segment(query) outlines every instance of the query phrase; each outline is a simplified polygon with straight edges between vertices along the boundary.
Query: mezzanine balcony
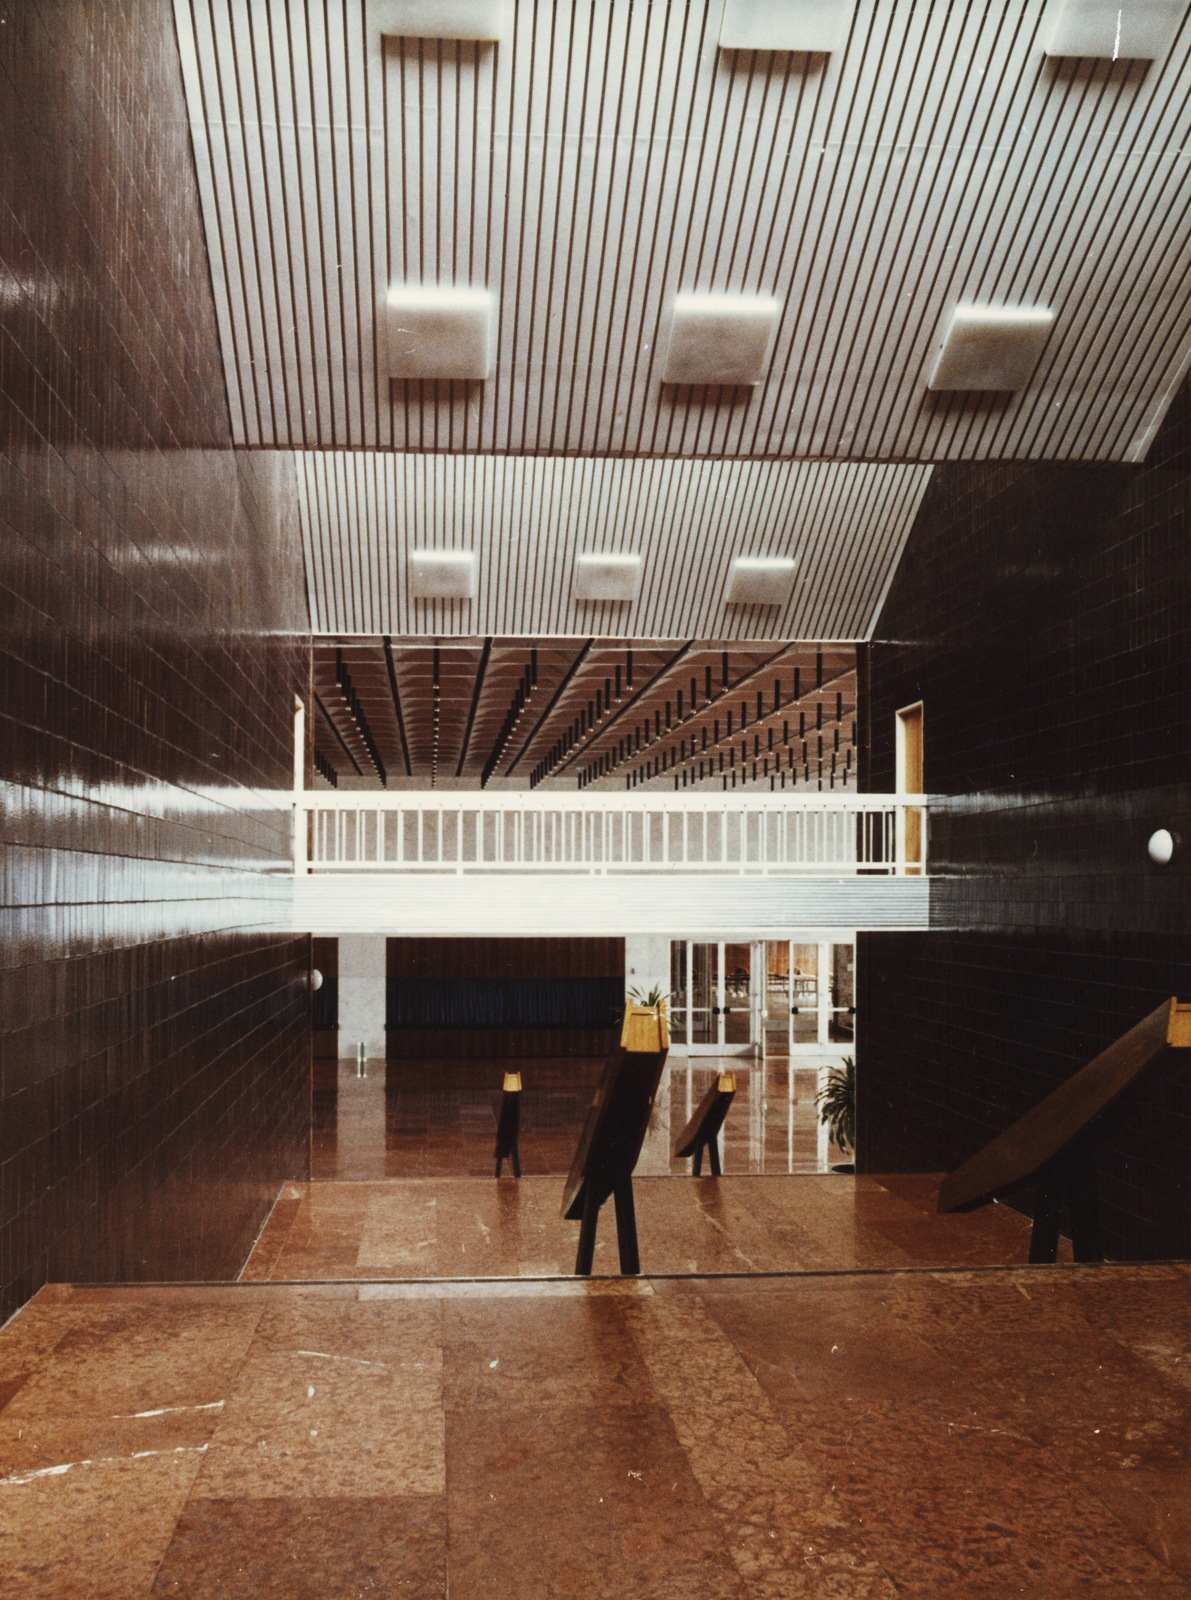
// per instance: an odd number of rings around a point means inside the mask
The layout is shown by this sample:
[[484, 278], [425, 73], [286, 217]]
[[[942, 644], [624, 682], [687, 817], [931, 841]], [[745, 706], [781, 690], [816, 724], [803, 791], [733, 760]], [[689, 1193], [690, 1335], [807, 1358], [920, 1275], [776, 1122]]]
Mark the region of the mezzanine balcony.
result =
[[443, 933], [646, 931], [725, 932], [735, 930], [925, 928], [928, 902], [926, 796], [828, 793], [685, 795], [475, 791], [305, 792], [295, 799], [295, 907], [300, 925], [320, 930]]

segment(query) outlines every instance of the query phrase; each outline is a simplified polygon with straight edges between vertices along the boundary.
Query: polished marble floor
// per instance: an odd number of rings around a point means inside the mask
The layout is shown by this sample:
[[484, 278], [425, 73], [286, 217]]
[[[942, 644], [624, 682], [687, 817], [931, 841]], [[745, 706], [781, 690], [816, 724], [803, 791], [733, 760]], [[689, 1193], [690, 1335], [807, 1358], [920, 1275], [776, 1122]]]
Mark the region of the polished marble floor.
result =
[[[604, 1061], [596, 1059], [513, 1060], [451, 1062], [370, 1060], [362, 1077], [353, 1061], [339, 1063], [337, 1092], [315, 1094], [312, 1175], [317, 1181], [492, 1174], [496, 1111], [505, 1070], [518, 1070], [522, 1076], [521, 1159], [525, 1174], [566, 1174]], [[689, 1172], [689, 1163], [672, 1158], [672, 1145], [710, 1083], [721, 1070], [736, 1072], [737, 1092], [723, 1131], [723, 1163], [727, 1174], [813, 1173], [847, 1157], [820, 1139], [815, 1100], [821, 1078], [815, 1058], [773, 1058], [758, 1066], [748, 1058], [698, 1058], [690, 1063], [674, 1054], [665, 1069], [652, 1124], [637, 1170], [648, 1176]]]
[[[493, 1090], [460, 1077], [344, 1078], [316, 1137], [316, 1182], [284, 1185], [238, 1282], [218, 1285], [46, 1288], [0, 1332], [0, 1600], [131, 1600], [166, 1595], [218, 1600], [316, 1600], [383, 1595], [409, 1600], [688, 1600], [1191, 1600], [1191, 1362], [1188, 1358], [1190, 1266], [1025, 1267], [1026, 1221], [1003, 1207], [942, 1219], [933, 1212], [937, 1176], [860, 1177], [759, 1170], [769, 1150], [743, 1115], [723, 1179], [693, 1179], [657, 1138], [655, 1169], [635, 1182], [644, 1278], [616, 1277], [614, 1219], [604, 1216], [592, 1279], [570, 1277], [578, 1227], [559, 1217], [562, 1182], [598, 1063], [585, 1080], [541, 1077], [525, 1107], [525, 1177], [492, 1177]], [[768, 1079], [750, 1114], [756, 1131], [775, 1086]], [[687, 1085], [670, 1080], [676, 1116]]]
[[[311, 1184], [286, 1184], [242, 1275], [246, 1280], [290, 1280], [550, 1276], [572, 1272], [579, 1226], [560, 1216], [561, 1193], [602, 1062], [573, 1061], [372, 1063], [362, 1077], [354, 1064], [341, 1063], [337, 1093], [317, 1096]], [[784, 1060], [750, 1068], [744, 1062], [670, 1060], [634, 1181], [643, 1270], [656, 1274], [759, 1273], [1024, 1263], [1030, 1229], [1021, 1214], [997, 1205], [966, 1216], [939, 1217], [935, 1211], [938, 1177], [910, 1175], [877, 1179], [819, 1172], [835, 1152], [820, 1144], [814, 1099], [819, 1073]], [[691, 1163], [672, 1157], [676, 1137], [719, 1069], [732, 1065], [738, 1089], [723, 1132], [723, 1179], [691, 1178]], [[522, 1072], [521, 1179], [494, 1180], [493, 1152], [501, 1079], [511, 1065]], [[601, 1220], [594, 1266], [597, 1275], [618, 1273], [615, 1227], [610, 1205]]]
[[[964, 1216], [938, 1216], [934, 1210], [939, 1178], [931, 1175], [860, 1177], [833, 1174], [808, 1177], [634, 1178], [642, 1269], [653, 1274], [783, 1273], [1026, 1263], [1030, 1224], [1021, 1214], [998, 1204]], [[492, 1179], [486, 1178], [425, 1178], [285, 1185], [242, 1273], [246, 1281], [274, 1280], [487, 1278], [566, 1275], [573, 1271], [579, 1227], [559, 1214], [563, 1185], [561, 1176]], [[598, 1276], [619, 1274], [612, 1204], [601, 1213], [593, 1270]]]
[[1186, 1356], [1190, 1269], [1182, 1265], [698, 1280], [45, 1289], [0, 1335], [0, 1595], [32, 1600], [393, 1596], [425, 1600], [630, 1600], [827, 1597], [833, 1600], [1183, 1600], [1191, 1594], [1191, 1383]]

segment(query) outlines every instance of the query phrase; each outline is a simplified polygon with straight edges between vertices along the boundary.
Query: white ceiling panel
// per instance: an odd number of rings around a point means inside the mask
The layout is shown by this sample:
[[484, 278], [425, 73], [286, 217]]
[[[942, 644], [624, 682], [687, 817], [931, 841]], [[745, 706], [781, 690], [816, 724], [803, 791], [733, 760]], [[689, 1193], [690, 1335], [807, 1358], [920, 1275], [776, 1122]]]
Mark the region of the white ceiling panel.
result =
[[[615, 459], [301, 451], [295, 453], [313, 627], [316, 633], [463, 636], [494, 634], [598, 635], [613, 638], [866, 639], [929, 480], [931, 467], [913, 464]], [[645, 558], [640, 594], [632, 603], [576, 600], [572, 571], [579, 552], [631, 552]], [[473, 601], [415, 599], [411, 582], [414, 549], [473, 551], [478, 559], [478, 591]], [[797, 569], [791, 598], [786, 605], [726, 605], [729, 571], [735, 555], [793, 557]]]
[[[943, 0], [858, 0], [845, 45], [828, 57], [718, 49], [721, 0], [516, 0], [513, 28], [499, 44], [381, 38], [364, 0], [175, 0], [237, 440], [246, 444], [495, 453], [933, 459], [981, 457], [1139, 459], [1182, 371], [1191, 341], [1191, 24], [1159, 63], [1049, 60], [1047, 0], [958, 6]], [[499, 326], [495, 375], [485, 383], [378, 382], [380, 311], [390, 282], [486, 287], [498, 298]], [[783, 309], [766, 377], [756, 388], [724, 391], [662, 385], [660, 356], [672, 299], [679, 291], [776, 297]], [[1014, 396], [931, 395], [925, 385], [937, 339], [957, 303], [1053, 306], [1057, 322], [1031, 382]]]

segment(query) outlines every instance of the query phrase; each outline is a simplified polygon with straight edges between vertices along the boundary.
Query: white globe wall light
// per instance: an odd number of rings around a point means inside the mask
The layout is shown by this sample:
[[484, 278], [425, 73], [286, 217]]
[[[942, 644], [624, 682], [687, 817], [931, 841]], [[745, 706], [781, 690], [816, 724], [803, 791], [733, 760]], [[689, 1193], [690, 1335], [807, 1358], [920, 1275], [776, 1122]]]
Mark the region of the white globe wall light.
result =
[[1150, 860], [1158, 865], [1168, 865], [1175, 854], [1177, 840], [1170, 830], [1163, 828], [1152, 833], [1148, 841], [1147, 850]]

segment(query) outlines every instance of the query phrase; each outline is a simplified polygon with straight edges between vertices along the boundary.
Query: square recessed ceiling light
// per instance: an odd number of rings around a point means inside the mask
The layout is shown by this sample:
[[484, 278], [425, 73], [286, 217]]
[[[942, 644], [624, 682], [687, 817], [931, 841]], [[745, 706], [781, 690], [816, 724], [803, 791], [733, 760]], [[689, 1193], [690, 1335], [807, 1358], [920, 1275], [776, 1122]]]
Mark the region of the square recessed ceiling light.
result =
[[720, 47], [726, 49], [829, 53], [839, 48], [845, 39], [854, 9], [854, 0], [725, 0], [719, 36]]
[[493, 41], [503, 38], [507, 19], [505, 0], [372, 0], [371, 13], [374, 25], [384, 37], [412, 37]]
[[796, 573], [796, 562], [790, 558], [768, 557], [738, 557], [733, 560], [725, 600], [728, 604], [785, 605], [791, 597]]
[[1155, 59], [1165, 55], [1173, 43], [1187, 10], [1187, 0], [1061, 0], [1046, 47], [1047, 55], [1061, 57], [1086, 57], [1108, 59]]
[[411, 555], [411, 589], [414, 596], [420, 598], [472, 599], [475, 595], [477, 586], [477, 562], [474, 552], [452, 551], [414, 550]]
[[1046, 308], [995, 307], [959, 305], [953, 312], [927, 386], [934, 391], [1008, 391], [1020, 389], [1028, 382], [1036, 366], [1053, 325], [1054, 313]]
[[483, 380], [490, 376], [493, 364], [496, 322], [494, 300], [488, 290], [391, 285], [385, 305], [389, 377], [398, 379]]
[[670, 384], [755, 385], [765, 374], [781, 307], [774, 299], [723, 294], [684, 293], [674, 297], [669, 342], [661, 380]]
[[642, 556], [634, 553], [584, 553], [576, 557], [573, 578], [573, 594], [576, 600], [630, 602], [637, 599], [641, 582], [643, 565]]

